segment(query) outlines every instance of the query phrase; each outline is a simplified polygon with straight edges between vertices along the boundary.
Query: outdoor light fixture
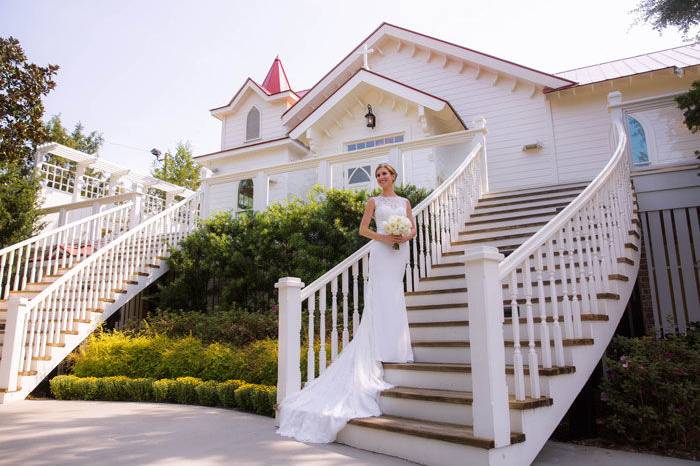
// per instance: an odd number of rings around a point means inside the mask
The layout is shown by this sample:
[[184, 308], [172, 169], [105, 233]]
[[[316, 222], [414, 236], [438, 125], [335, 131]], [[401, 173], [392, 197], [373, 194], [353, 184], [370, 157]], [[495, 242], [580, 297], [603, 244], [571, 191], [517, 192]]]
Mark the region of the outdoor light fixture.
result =
[[161, 161], [161, 151], [155, 148], [152, 148], [150, 152], [156, 159], [157, 161]]
[[367, 107], [368, 111], [366, 115], [365, 113], [365, 117], [367, 120], [367, 124], [366, 126], [370, 128], [374, 128], [376, 125], [376, 116], [373, 114], [371, 105], [368, 104]]

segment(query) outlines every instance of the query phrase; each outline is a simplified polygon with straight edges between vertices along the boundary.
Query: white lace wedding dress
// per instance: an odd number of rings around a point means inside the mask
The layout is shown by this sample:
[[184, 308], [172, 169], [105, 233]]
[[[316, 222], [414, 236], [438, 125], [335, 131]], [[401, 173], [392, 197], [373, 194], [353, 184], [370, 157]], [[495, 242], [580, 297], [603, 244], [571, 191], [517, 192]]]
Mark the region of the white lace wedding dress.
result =
[[[403, 278], [409, 255], [408, 242], [401, 244], [399, 250], [393, 249], [392, 245], [375, 241], [370, 249], [369, 270], [369, 280], [364, 291], [364, 309], [358, 330], [351, 341], [321, 376], [309, 383], [300, 391], [284, 400], [279, 407], [279, 426], [278, 433], [304, 442], [325, 443], [333, 442], [337, 434], [350, 419], [380, 415], [378, 400], [379, 392], [393, 386], [383, 381], [382, 362], [413, 362], [413, 357], [405, 305]], [[373, 198], [375, 203], [375, 221], [379, 233], [383, 232], [383, 224], [392, 215], [406, 215], [407, 200], [398, 196], [390, 197], [378, 196]]]

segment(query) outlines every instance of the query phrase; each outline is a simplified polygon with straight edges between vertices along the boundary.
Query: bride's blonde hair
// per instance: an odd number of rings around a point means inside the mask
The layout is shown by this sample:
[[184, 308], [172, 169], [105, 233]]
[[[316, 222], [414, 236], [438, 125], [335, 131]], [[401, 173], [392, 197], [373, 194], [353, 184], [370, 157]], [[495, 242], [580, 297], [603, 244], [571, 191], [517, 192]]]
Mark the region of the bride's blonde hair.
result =
[[376, 167], [375, 172], [375, 178], [376, 178], [378, 171], [382, 168], [388, 169], [387, 170], [392, 176], [393, 177], [393, 181], [395, 182], [397, 178], [397, 172], [394, 167], [387, 163], [381, 163]]

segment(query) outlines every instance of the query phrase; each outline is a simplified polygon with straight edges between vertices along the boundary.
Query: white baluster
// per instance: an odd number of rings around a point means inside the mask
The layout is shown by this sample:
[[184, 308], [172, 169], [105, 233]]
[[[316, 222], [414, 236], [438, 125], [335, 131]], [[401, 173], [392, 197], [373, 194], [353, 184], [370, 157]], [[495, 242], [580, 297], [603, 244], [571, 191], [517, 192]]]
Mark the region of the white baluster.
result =
[[332, 319], [331, 344], [331, 361], [334, 362], [338, 355], [338, 341], [337, 318], [337, 303], [338, 281], [338, 276], [332, 278], [331, 285], [331, 309], [332, 313], [331, 315]]
[[327, 298], [326, 291], [327, 285], [325, 284], [320, 288], [319, 295], [319, 319], [320, 317], [319, 326], [320, 343], [319, 356], [319, 373], [322, 374], [325, 370], [327, 366], [326, 339], [326, 324]]
[[[540, 312], [540, 339], [542, 343], [542, 364], [544, 368], [552, 368], [552, 362], [549, 332], [547, 317], [545, 291], [545, 287], [543, 277], [543, 259], [542, 261], [543, 248], [535, 250], [535, 266], [538, 291], [538, 305]], [[551, 297], [552, 301], [557, 301], [557, 292]]]
[[[555, 345], [555, 355], [556, 365], [563, 368], [565, 365], [563, 346], [562, 333], [560, 324], [558, 307], [559, 303], [557, 297], [558, 295], [556, 285], [556, 272], [555, 267], [553, 239], [547, 240], [547, 262], [548, 276], [550, 283], [550, 290], [553, 322], [552, 326]], [[567, 298], [566, 291], [565, 275], [561, 287], [564, 302]]]
[[[528, 362], [530, 381], [530, 391], [533, 398], [540, 398], [539, 370], [538, 357], [536, 350], [536, 339], [534, 325], [534, 321], [532, 305], [532, 285], [530, 269], [531, 268], [530, 257], [524, 260], [523, 268], [524, 272], [523, 277], [523, 285], [525, 296], [525, 305], [529, 343], [528, 358]], [[550, 342], [541, 342], [542, 345], [546, 345]]]
[[348, 318], [348, 296], [349, 292], [348, 273], [348, 268], [342, 272], [341, 278], [342, 290], [343, 325], [342, 335], [343, 349], [348, 345], [349, 341]]
[[355, 337], [359, 323], [359, 315], [358, 298], [359, 296], [358, 283], [359, 265], [357, 261], [352, 264], [352, 275], [353, 297], [353, 320], [352, 324], [353, 328], [352, 334], [353, 338]]
[[511, 296], [511, 321], [514, 344], [514, 353], [513, 358], [514, 370], [515, 392], [516, 400], [520, 401], [525, 400], [524, 371], [523, 359], [521, 351], [520, 332], [520, 321], [517, 302], [518, 294], [517, 271], [514, 269], [511, 274], [510, 290]]
[[308, 339], [307, 346], [308, 344], [307, 359], [307, 382], [313, 381], [315, 378], [315, 352], [314, 348], [315, 342], [315, 330], [314, 323], [315, 305], [316, 293], [312, 293], [312, 295], [307, 299], [308, 315]]

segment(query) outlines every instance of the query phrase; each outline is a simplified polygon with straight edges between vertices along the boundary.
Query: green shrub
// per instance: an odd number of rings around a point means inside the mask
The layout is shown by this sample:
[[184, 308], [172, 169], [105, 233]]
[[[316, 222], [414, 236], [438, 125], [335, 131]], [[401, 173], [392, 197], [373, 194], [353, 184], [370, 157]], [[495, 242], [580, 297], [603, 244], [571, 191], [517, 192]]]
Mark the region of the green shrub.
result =
[[235, 397], [235, 392], [238, 388], [246, 383], [242, 380], [227, 380], [229, 381], [222, 382], [217, 385], [217, 393], [220, 404], [225, 407], [229, 408], [233, 408], [237, 407]]
[[267, 339], [254, 342], [236, 352], [236, 364], [235, 369], [236, 373], [236, 377], [255, 384], [275, 385], [277, 381], [277, 357], [278, 345], [276, 340]]
[[[367, 240], [357, 233], [368, 195], [365, 191], [326, 189], [318, 187], [309, 194], [307, 201], [296, 199], [283, 204], [274, 204], [263, 212], [234, 216], [229, 212], [220, 213], [202, 222], [200, 226], [182, 242], [181, 248], [173, 252], [168, 261], [172, 274], [164, 284], [160, 285], [159, 306], [164, 309], [205, 309], [211, 284], [214, 280], [219, 304], [225, 308], [235, 307], [252, 311], [269, 312], [276, 301], [274, 285], [280, 277], [291, 276], [300, 277], [304, 283], [310, 283], [363, 245]], [[412, 202], [419, 202], [429, 192], [411, 187], [398, 187], [397, 194], [406, 193]]]
[[224, 343], [237, 347], [243, 346], [257, 340], [268, 338], [276, 338], [277, 332], [278, 317], [276, 313], [268, 312], [264, 313], [248, 312], [241, 310], [217, 310], [209, 312], [159, 310], [140, 322], [135, 322], [131, 324], [130, 330], [137, 330], [140, 334], [157, 335], [166, 335], [172, 338], [179, 338], [187, 336], [194, 336], [206, 344], [216, 342]]
[[276, 387], [267, 385], [249, 384], [241, 380], [231, 380], [224, 382], [208, 381], [203, 383], [199, 378], [183, 377], [176, 379], [130, 379], [126, 377], [108, 377], [102, 378], [88, 377], [82, 378], [71, 375], [55, 376], [50, 382], [51, 391], [56, 398], [62, 400], [150, 401], [169, 402], [184, 404], [197, 404], [205, 406], [215, 406], [219, 405], [229, 408], [236, 407], [246, 411], [269, 416], [273, 415], [276, 398]]
[[173, 388], [173, 395], [175, 403], [184, 404], [197, 404], [198, 396], [195, 388], [202, 383], [201, 379], [190, 377], [180, 377], [175, 380]]
[[241, 409], [263, 415], [272, 416], [274, 413], [274, 405], [276, 402], [276, 388], [270, 386], [254, 384], [244, 384], [235, 391], [236, 404]]
[[126, 387], [127, 399], [134, 401], [154, 401], [154, 395], [153, 384], [156, 380], [149, 378], [138, 378], [136, 379], [128, 379], [126, 382]]
[[154, 382], [153, 385], [154, 400], [158, 402], [175, 402], [175, 393], [174, 388], [176, 383], [175, 380], [169, 379], [161, 379]]
[[697, 324], [690, 327], [687, 336], [669, 336], [662, 339], [616, 337], [605, 361], [607, 368], [606, 376], [600, 386], [602, 400], [607, 412], [603, 424], [606, 436], [619, 442], [643, 448], [666, 452], [672, 450], [690, 452], [696, 457], [700, 456], [700, 448], [698, 442], [700, 438], [700, 361], [700, 328]]
[[220, 404], [217, 389], [220, 383], [215, 381], [207, 381], [201, 383], [195, 387], [195, 391], [197, 396], [198, 404], [205, 406], [216, 406]]
[[198, 377], [203, 369], [205, 364], [204, 357], [204, 347], [199, 339], [192, 337], [185, 337], [178, 339], [169, 339], [169, 343], [162, 353], [158, 373], [159, 377], [169, 378], [173, 378], [185, 376], [194, 377]]
[[202, 369], [198, 376], [204, 380], [216, 380], [221, 381], [238, 377], [244, 378], [238, 371], [239, 366], [238, 362], [237, 351], [226, 345], [218, 343], [212, 343], [203, 350], [202, 357]]

